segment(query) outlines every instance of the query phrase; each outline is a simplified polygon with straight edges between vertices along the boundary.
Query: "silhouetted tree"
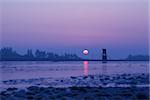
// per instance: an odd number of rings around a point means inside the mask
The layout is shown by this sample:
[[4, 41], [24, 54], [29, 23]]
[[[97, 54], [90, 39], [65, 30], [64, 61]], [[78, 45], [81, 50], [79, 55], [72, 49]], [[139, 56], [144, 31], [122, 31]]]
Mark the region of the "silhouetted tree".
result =
[[27, 51], [27, 55], [26, 53], [22, 58], [22, 59], [27, 60], [34, 60], [34, 56], [32, 52], [32, 49], [28, 49]]
[[50, 60], [54, 60], [55, 58], [55, 54], [53, 53], [49, 53], [48, 51], [47, 55], [47, 59]]
[[5, 48], [1, 48], [0, 53], [0, 58], [1, 60], [5, 60], [18, 59], [20, 58], [20, 56], [17, 52], [16, 54], [16, 51], [13, 51], [13, 49], [9, 47], [3, 47]]
[[130, 54], [126, 59], [127, 60], [149, 60], [149, 56], [147, 55], [134, 55], [134, 56]]
[[47, 52], [43, 51], [36, 50], [35, 55], [36, 59], [39, 60], [43, 60], [41, 59], [45, 60], [46, 58], [46, 53]]
[[3, 47], [5, 48], [1, 48], [0, 51], [0, 60], [4, 60], [8, 61], [9, 60], [15, 60], [13, 61], [18, 60], [22, 61], [21, 60], [25, 61], [30, 60], [28, 61], [33, 60], [37, 60], [35, 61], [42, 60], [48, 60], [52, 61], [56, 60], [57, 61], [62, 60], [66, 61], [64, 60], [78, 60], [82, 59], [75, 54], [69, 54], [65, 53], [64, 55], [60, 55], [53, 53], [49, 53], [51, 52], [46, 53], [45, 51], [41, 51], [37, 49], [35, 53], [36, 54], [33, 54], [32, 49], [28, 49], [26, 54], [22, 55], [19, 54], [11, 48], [9, 47]]

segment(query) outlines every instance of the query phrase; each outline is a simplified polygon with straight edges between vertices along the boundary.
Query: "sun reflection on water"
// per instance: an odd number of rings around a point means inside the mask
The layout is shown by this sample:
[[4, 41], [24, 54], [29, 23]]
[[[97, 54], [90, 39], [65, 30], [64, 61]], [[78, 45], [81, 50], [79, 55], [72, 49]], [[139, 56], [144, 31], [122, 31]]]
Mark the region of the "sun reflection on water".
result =
[[83, 71], [84, 76], [88, 76], [88, 61], [84, 61], [83, 64], [84, 62], [84, 71], [83, 69], [84, 73]]

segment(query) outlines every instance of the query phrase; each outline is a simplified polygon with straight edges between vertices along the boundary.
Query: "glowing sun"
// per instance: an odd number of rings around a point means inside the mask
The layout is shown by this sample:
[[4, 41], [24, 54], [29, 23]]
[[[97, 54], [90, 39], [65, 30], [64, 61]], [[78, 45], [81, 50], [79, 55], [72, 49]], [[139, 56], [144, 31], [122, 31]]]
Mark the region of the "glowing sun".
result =
[[83, 54], [85, 55], [89, 55], [87, 54], [89, 53], [87, 49], [85, 49], [84, 51], [83, 49]]

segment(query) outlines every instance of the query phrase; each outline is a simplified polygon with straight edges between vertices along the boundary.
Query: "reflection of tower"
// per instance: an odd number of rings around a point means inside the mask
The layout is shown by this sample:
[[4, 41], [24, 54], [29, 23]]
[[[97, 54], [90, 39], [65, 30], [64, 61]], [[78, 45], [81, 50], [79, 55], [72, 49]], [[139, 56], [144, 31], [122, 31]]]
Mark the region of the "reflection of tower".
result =
[[86, 76], [88, 76], [88, 61], [84, 61], [84, 67], [83, 74]]
[[102, 65], [102, 73], [103, 75], [107, 74], [107, 65], [108, 64], [104, 63]]
[[102, 61], [105, 62], [107, 61], [107, 54], [106, 49], [102, 49]]

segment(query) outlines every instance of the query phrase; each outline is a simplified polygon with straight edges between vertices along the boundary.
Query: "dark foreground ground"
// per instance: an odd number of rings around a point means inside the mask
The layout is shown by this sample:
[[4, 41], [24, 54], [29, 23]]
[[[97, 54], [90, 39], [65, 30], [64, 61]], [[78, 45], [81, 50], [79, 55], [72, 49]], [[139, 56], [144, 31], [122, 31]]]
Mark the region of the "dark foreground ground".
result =
[[32, 86], [25, 89], [20, 90], [16, 88], [9, 88], [5, 91], [0, 92], [1, 100], [149, 100], [149, 88], [143, 87], [115, 87], [117, 88], [111, 87], [104, 88], [100, 87], [77, 87], [61, 88], [57, 88], [49, 87], [47, 88], [41, 87]]

